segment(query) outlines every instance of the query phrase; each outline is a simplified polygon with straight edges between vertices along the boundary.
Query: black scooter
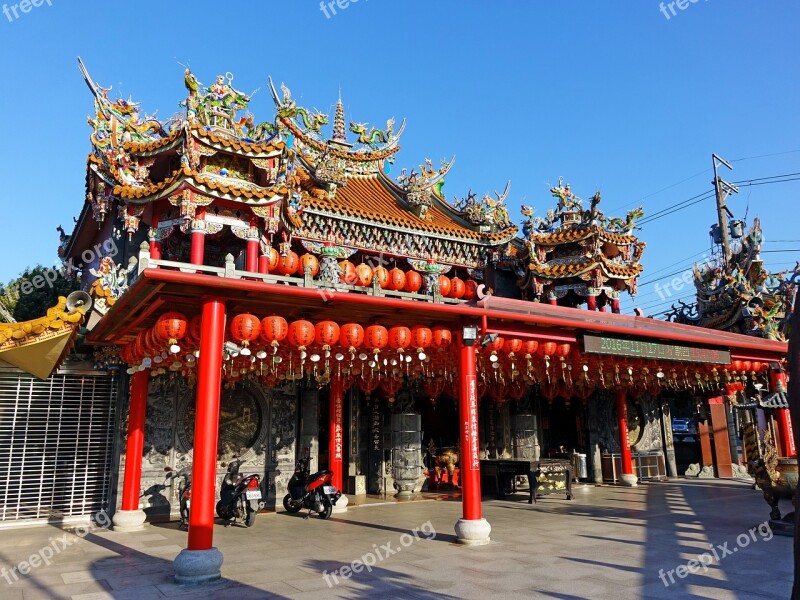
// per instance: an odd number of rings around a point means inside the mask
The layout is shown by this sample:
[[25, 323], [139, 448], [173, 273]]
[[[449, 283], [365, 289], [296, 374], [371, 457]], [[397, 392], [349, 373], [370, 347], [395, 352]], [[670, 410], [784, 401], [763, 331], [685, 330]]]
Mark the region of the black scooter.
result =
[[178, 486], [179, 512], [179, 528], [183, 529], [188, 528], [189, 518], [189, 513], [191, 502], [191, 481], [192, 467], [189, 466], [175, 472], [169, 467], [165, 468], [168, 473], [167, 477], [173, 479], [173, 482], [179, 481]]
[[251, 527], [254, 523], [257, 511], [260, 507], [262, 496], [260, 485], [260, 476], [256, 474], [241, 476], [239, 470], [243, 461], [237, 459], [230, 463], [226, 474], [222, 481], [220, 492], [220, 499], [216, 506], [216, 515], [232, 524], [240, 518], [246, 527]]
[[308, 447], [306, 448], [305, 455], [299, 462], [294, 474], [288, 484], [288, 492], [283, 499], [283, 505], [286, 511], [291, 514], [297, 513], [303, 508], [309, 509], [309, 516], [312, 511], [317, 512], [322, 519], [329, 519], [332, 513], [335, 504], [341, 496], [341, 492], [331, 485], [333, 471], [327, 470], [321, 471], [310, 475], [310, 459]]

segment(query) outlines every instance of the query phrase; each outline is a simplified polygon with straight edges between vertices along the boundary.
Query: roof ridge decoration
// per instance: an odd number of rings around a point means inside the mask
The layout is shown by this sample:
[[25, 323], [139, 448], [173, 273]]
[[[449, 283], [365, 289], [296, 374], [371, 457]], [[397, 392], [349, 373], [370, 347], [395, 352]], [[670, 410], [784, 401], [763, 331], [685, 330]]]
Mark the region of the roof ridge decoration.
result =
[[328, 163], [326, 175], [342, 170], [342, 176], [333, 178], [330, 182], [338, 185], [343, 176], [350, 173], [374, 173], [384, 170], [386, 161], [391, 163], [395, 154], [399, 151], [399, 140], [405, 127], [405, 119], [395, 132], [393, 118], [387, 120], [387, 130], [368, 129], [367, 123], [350, 122], [350, 130], [358, 135], [356, 147], [347, 141], [344, 109], [340, 96], [337, 102], [332, 139], [324, 139], [321, 126], [329, 124], [329, 116], [316, 109], [312, 111], [298, 105], [287, 86], [281, 82], [281, 94], [276, 90], [273, 80], [269, 76], [269, 86], [277, 111], [275, 132], [292, 140], [288, 143], [310, 164]]
[[732, 254], [730, 261], [726, 263], [713, 261], [694, 265], [694, 281], [697, 292], [695, 303], [691, 304], [678, 300], [664, 317], [669, 321], [734, 332], [779, 341], [787, 341], [795, 291], [800, 279], [800, 261], [793, 269], [771, 274], [764, 269], [760, 255], [763, 238], [760, 219], [756, 217], [750, 230]]
[[445, 177], [455, 162], [455, 155], [448, 161], [442, 158], [440, 167], [436, 169], [430, 159], [426, 158], [423, 164], [419, 164], [419, 174], [413, 168], [410, 173], [404, 167], [397, 179], [397, 184], [405, 193], [405, 199], [411, 206], [417, 216], [424, 220], [431, 205], [433, 194], [441, 196], [441, 191], [445, 181]]
[[478, 201], [477, 195], [470, 190], [465, 198], [461, 199], [456, 198], [450, 207], [463, 214], [468, 221], [494, 232], [504, 230], [512, 226], [505, 202], [510, 192], [511, 182], [508, 181], [502, 193], [495, 192], [494, 199], [487, 193]]

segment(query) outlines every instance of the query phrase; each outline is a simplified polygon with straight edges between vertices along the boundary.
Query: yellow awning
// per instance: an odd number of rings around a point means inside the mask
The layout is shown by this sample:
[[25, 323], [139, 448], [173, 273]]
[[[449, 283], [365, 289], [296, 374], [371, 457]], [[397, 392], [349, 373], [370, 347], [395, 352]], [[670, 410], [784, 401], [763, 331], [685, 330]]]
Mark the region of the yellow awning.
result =
[[26, 372], [42, 379], [47, 379], [60, 364], [70, 349], [79, 329], [78, 325], [68, 325], [56, 332], [49, 331], [33, 339], [28, 338], [20, 344], [0, 350], [0, 359], [21, 369]]

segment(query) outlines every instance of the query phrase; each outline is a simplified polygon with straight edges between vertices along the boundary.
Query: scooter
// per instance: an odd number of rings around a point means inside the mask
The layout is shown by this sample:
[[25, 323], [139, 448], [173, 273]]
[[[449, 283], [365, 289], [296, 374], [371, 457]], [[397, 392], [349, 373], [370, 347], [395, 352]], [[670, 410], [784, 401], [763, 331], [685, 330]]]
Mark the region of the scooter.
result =
[[336, 503], [341, 496], [341, 492], [331, 485], [333, 471], [327, 470], [321, 471], [310, 475], [310, 459], [308, 447], [306, 448], [305, 455], [298, 463], [294, 474], [288, 484], [288, 492], [283, 499], [283, 505], [286, 511], [291, 514], [297, 513], [303, 508], [309, 509], [309, 513], [305, 518], [309, 516], [312, 511], [317, 513], [321, 519], [329, 519]]
[[235, 523], [237, 519], [241, 519], [246, 527], [251, 527], [254, 523], [257, 511], [260, 507], [262, 496], [260, 484], [260, 476], [256, 474], [241, 476], [239, 470], [243, 461], [236, 459], [229, 464], [227, 472], [222, 481], [220, 492], [220, 499], [216, 505], [216, 513], [220, 518], [229, 521], [228, 525]]

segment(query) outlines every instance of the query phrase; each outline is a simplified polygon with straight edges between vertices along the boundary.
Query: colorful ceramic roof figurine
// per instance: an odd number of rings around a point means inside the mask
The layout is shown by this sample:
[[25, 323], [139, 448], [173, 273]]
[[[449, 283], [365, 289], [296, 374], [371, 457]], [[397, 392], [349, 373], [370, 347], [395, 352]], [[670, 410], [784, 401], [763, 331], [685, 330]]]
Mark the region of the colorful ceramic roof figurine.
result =
[[763, 239], [760, 220], [756, 218], [751, 229], [734, 250], [729, 263], [715, 262], [694, 266], [694, 281], [697, 292], [696, 303], [677, 302], [666, 316], [671, 321], [781, 341], [788, 341], [789, 323], [797, 280], [800, 275], [800, 263], [792, 270], [771, 275], [764, 268], [760, 253]]
[[643, 269], [639, 262], [645, 246], [632, 232], [635, 228], [635, 222], [645, 214], [641, 208], [630, 211], [625, 220], [605, 217], [599, 208], [601, 198], [599, 192], [592, 197], [589, 208], [584, 209], [583, 201], [573, 193], [569, 185], [559, 179], [558, 185], [551, 188], [552, 195], [558, 200], [556, 208], [548, 211], [545, 217], [533, 217], [535, 209], [523, 205], [522, 212], [528, 219], [523, 225], [525, 251], [518, 257], [523, 265], [519, 285], [527, 297], [533, 300], [575, 306], [587, 302], [590, 309], [601, 308], [610, 303], [613, 311], [618, 312], [620, 292], [626, 291], [632, 295], [636, 295], [638, 278]]

